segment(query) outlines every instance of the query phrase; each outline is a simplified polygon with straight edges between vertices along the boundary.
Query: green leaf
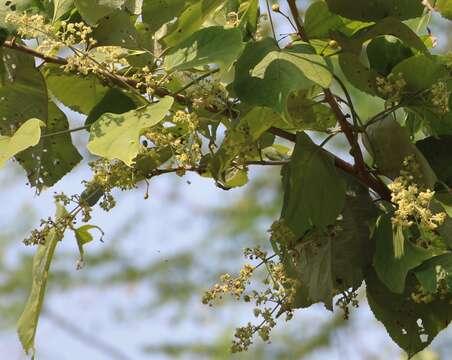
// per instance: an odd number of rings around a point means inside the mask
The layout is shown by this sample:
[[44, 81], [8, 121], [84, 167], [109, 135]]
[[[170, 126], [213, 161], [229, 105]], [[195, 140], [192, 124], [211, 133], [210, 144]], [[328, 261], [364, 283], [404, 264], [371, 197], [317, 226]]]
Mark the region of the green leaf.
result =
[[[9, 33], [7, 29], [3, 28], [0, 27], [0, 48], [4, 44], [8, 37]], [[3, 61], [2, 59], [1, 61]]]
[[440, 12], [442, 16], [450, 20], [452, 20], [452, 2], [449, 0], [436, 0], [435, 5], [435, 9]]
[[[55, 184], [75, 167], [80, 162], [82, 158], [72, 142], [71, 135], [67, 132], [69, 128], [69, 124], [65, 114], [52, 102], [48, 102], [48, 118], [44, 119], [45, 126], [41, 140], [35, 147], [28, 149], [16, 156], [16, 158], [26, 171], [30, 184], [40, 190], [46, 187], [50, 187]], [[58, 135], [51, 135], [56, 133]]]
[[404, 159], [409, 156], [414, 156], [420, 167], [422, 175], [422, 179], [415, 179], [416, 183], [420, 184], [424, 184], [432, 190], [437, 180], [436, 175], [423, 155], [411, 141], [408, 129], [400, 126], [398, 122], [390, 115], [368, 126], [366, 130], [367, 136], [363, 136], [363, 143], [371, 155], [380, 172], [386, 176], [392, 179], [399, 176]]
[[284, 62], [288, 62], [293, 65], [308, 79], [324, 88], [328, 88], [331, 84], [333, 77], [331, 72], [328, 68], [327, 64], [323, 57], [314, 54], [300, 53], [288, 51], [273, 51], [266, 55], [255, 67], [252, 72], [252, 76], [262, 78], [264, 78], [268, 67], [273, 63], [277, 63], [281, 66], [284, 66]]
[[413, 55], [412, 50], [404, 45], [398, 38], [388, 35], [390, 36], [380, 36], [373, 39], [368, 45], [366, 49], [370, 65], [370, 67], [382, 75], [387, 76], [397, 64]]
[[303, 238], [299, 245], [300, 258], [298, 266], [301, 286], [306, 288], [308, 303], [324, 302], [327, 308], [333, 310], [333, 297], [339, 292], [350, 288], [357, 289], [361, 284], [364, 278], [364, 271], [372, 260], [372, 247], [369, 237], [370, 233], [369, 228], [372, 220], [376, 215], [376, 209], [370, 197], [367, 189], [354, 182], [346, 199], [341, 219], [337, 221], [336, 225], [331, 232], [325, 233], [316, 232]]
[[429, 137], [416, 142], [416, 146], [422, 153], [427, 160], [437, 176], [439, 180], [452, 187], [452, 164], [450, 160], [450, 156], [452, 153], [452, 135], [444, 135], [439, 137]]
[[283, 176], [284, 192], [284, 202], [281, 216], [298, 238], [308, 230], [313, 227], [323, 228], [335, 222], [336, 218], [343, 208], [345, 199], [345, 182], [338, 172], [334, 165], [334, 161], [304, 133], [297, 133], [297, 141], [290, 164], [284, 168]]
[[122, 91], [115, 88], [111, 88], [99, 102], [93, 107], [86, 120], [84, 125], [90, 125], [96, 121], [99, 117], [105, 113], [121, 114], [127, 112], [137, 107], [134, 101]]
[[447, 253], [432, 258], [426, 261], [421, 265], [415, 269], [415, 275], [419, 282], [425, 290], [432, 294], [437, 293], [440, 286], [445, 285], [446, 289], [452, 292], [452, 253]]
[[30, 119], [20, 126], [18, 130], [14, 133], [13, 137], [3, 136], [0, 135], [0, 169], [4, 165], [6, 161], [18, 153], [32, 146], [36, 145], [39, 141], [41, 134], [41, 126], [45, 125], [41, 120], [37, 119]]
[[366, 93], [374, 96], [378, 94], [377, 90], [376, 79], [378, 75], [375, 70], [368, 68], [362, 64], [359, 58], [356, 54], [349, 52], [344, 52], [339, 55], [339, 62], [342, 71], [347, 79], [353, 86], [362, 91]]
[[382, 216], [378, 220], [374, 235], [376, 247], [373, 263], [374, 267], [379, 278], [386, 286], [389, 290], [395, 293], [402, 294], [405, 289], [405, 283], [408, 272], [421, 264], [426, 260], [436, 255], [430, 251], [415, 245], [409, 240], [405, 239], [403, 246], [404, 246], [403, 254], [400, 258], [396, 258], [395, 255], [391, 218], [392, 214], [387, 214]]
[[[9, 135], [12, 128], [17, 128], [27, 120], [31, 118], [41, 119], [46, 125], [43, 131], [43, 135], [68, 130], [68, 123], [66, 117], [54, 104], [49, 104], [44, 78], [35, 66], [33, 58], [20, 53], [4, 49], [5, 59], [2, 70], [5, 74], [5, 82], [0, 88], [0, 130], [4, 135]], [[38, 145], [24, 151], [15, 157], [26, 171], [30, 184], [40, 191], [43, 186], [51, 186], [74, 167], [82, 159], [73, 145], [69, 134], [61, 134], [56, 137], [48, 137], [42, 138]]]
[[361, 50], [364, 43], [379, 36], [386, 35], [391, 35], [400, 39], [405, 45], [418, 50], [422, 53], [428, 54], [428, 50], [424, 43], [410, 27], [396, 18], [392, 17], [382, 19], [375, 24], [362, 29], [354, 34], [351, 38], [349, 38], [340, 34], [335, 34], [334, 38], [338, 41], [345, 51], [352, 52], [358, 55], [361, 53]]
[[449, 189], [448, 191], [436, 191], [434, 197], [434, 198], [441, 206], [445, 211], [450, 218], [452, 218], [452, 194]]
[[447, 76], [447, 71], [445, 67], [438, 62], [436, 62], [434, 57], [421, 54], [409, 58], [401, 62], [393, 68], [392, 73], [396, 75], [401, 73], [404, 79], [407, 83], [407, 90], [415, 93], [429, 88], [440, 79]]
[[303, 130], [324, 131], [335, 126], [337, 121], [330, 107], [319, 103], [311, 99], [308, 93], [310, 91], [304, 91], [302, 90], [293, 92], [289, 95], [287, 103], [287, 109], [291, 120], [289, 129], [298, 131]]
[[452, 319], [452, 307], [450, 304], [451, 296], [447, 295], [442, 299], [438, 298], [429, 303], [415, 303], [411, 297], [411, 293], [416, 291], [414, 279], [410, 279], [409, 286], [404, 294], [397, 294], [390, 292], [378, 278], [376, 274], [372, 271], [368, 275], [366, 279], [367, 289], [367, 299], [370, 307], [377, 319], [383, 323], [388, 333], [395, 342], [411, 357], [428, 346], [440, 331], [446, 328]]
[[164, 66], [167, 71], [184, 70], [208, 64], [219, 64], [223, 70], [228, 70], [243, 50], [242, 35], [240, 30], [236, 28], [232, 29], [226, 29], [216, 26], [199, 30], [170, 50], [167, 54], [164, 61]]
[[164, 24], [172, 20], [178, 16], [182, 12], [186, 5], [187, 1], [185, 0], [153, 0], [149, 1], [144, 1], [143, 6], [143, 13], [142, 11], [143, 20], [149, 27], [151, 33], [156, 31]]
[[[229, 172], [231, 164], [234, 159], [239, 153], [242, 146], [246, 145], [247, 141], [256, 142], [266, 130], [268, 130], [279, 117], [273, 110], [263, 107], [254, 107], [252, 110], [240, 118], [240, 122], [237, 125], [237, 129], [248, 129], [249, 138], [245, 138], [242, 132], [236, 131], [228, 131], [220, 148], [214, 155], [211, 160], [209, 165], [209, 169], [214, 179], [221, 182], [226, 186], [233, 187], [236, 183], [231, 180]], [[234, 146], [230, 146], [231, 142]], [[236, 175], [235, 171], [232, 175]]]
[[421, 2], [409, 0], [378, 0], [357, 2], [353, 0], [326, 0], [326, 1], [331, 12], [335, 13], [348, 18], [365, 21], [376, 21], [391, 16], [399, 18], [401, 20], [405, 20], [422, 16], [424, 9], [424, 7]]
[[185, 9], [180, 16], [174, 28], [164, 39], [165, 44], [172, 47], [178, 44], [187, 38], [201, 27], [205, 20], [218, 8], [224, 4], [227, 0], [199, 0]]
[[143, 0], [125, 0], [124, 2], [124, 6], [131, 14], [136, 15], [141, 15], [142, 12]]
[[330, 12], [326, 3], [322, 1], [316, 1], [307, 9], [305, 17], [305, 31], [309, 39], [318, 38], [329, 38], [330, 34], [330, 31], [337, 30], [344, 25], [344, 20], [339, 16]]
[[367, 41], [375, 38], [382, 35], [391, 35], [396, 37], [402, 41], [405, 45], [418, 50], [423, 53], [429, 53], [424, 43], [420, 37], [407, 25], [396, 18], [388, 17], [378, 22], [374, 25], [359, 32], [356, 36], [359, 42], [363, 43]]
[[54, 22], [59, 19], [70, 10], [71, 10], [74, 4], [74, 0], [53, 0], [53, 17], [52, 22]]
[[[246, 9], [240, 19], [239, 27], [244, 34], [244, 38], [247, 39], [253, 35], [257, 30], [258, 23], [259, 17], [259, 0], [250, 0], [240, 4], [246, 4]], [[248, 35], [249, 36], [245, 36], [245, 34]]]
[[113, 12], [115, 10], [120, 10], [124, 4], [124, 0], [74, 0], [77, 8], [79, 12], [82, 17], [88, 24], [93, 25], [95, 24], [102, 18]]
[[[32, 286], [30, 294], [24, 310], [18, 321], [17, 325], [19, 338], [23, 347], [27, 354], [31, 351], [34, 355], [34, 341], [44, 298], [50, 267], [57, 243], [62, 240], [63, 233], [59, 232], [52, 228], [46, 237], [44, 245], [40, 244], [35, 255], [33, 260], [32, 281]], [[66, 211], [61, 205], [57, 204], [56, 221], [59, 221], [62, 217], [66, 215]]]
[[332, 32], [337, 31], [342, 33], [347, 36], [351, 36], [360, 29], [371, 25], [371, 23], [352, 21], [332, 13], [325, 2], [321, 1], [316, 1], [310, 5], [306, 12], [304, 25], [306, 34], [309, 39], [326, 39], [330, 38]]
[[[318, 55], [292, 52], [273, 51], [278, 49], [275, 43], [272, 39], [267, 38], [259, 42], [249, 42], [237, 63], [233, 87], [239, 98], [249, 105], [270, 107], [280, 114], [289, 122], [290, 118], [287, 107], [287, 98], [295, 90], [309, 89], [316, 82], [322, 85], [330, 85], [332, 75], [328, 69], [325, 60]], [[309, 47], [303, 47], [303, 51], [314, 51]]]
[[94, 30], [91, 35], [97, 42], [96, 46], [118, 46], [129, 49], [140, 49], [139, 40], [139, 36], [134, 24], [134, 20], [132, 19], [130, 14], [125, 11], [117, 10], [100, 19], [97, 26]]
[[[94, 225], [91, 225], [87, 224], [89, 225], [84, 225], [74, 230], [75, 237], [77, 242], [77, 245], [79, 250], [80, 256], [78, 268], [81, 268], [82, 265], [84, 260], [84, 250], [83, 246], [88, 243], [94, 240], [93, 236], [90, 232], [90, 230], [97, 229], [101, 234], [102, 237], [104, 234], [103, 230], [98, 226]], [[101, 236], [101, 240], [102, 242], [102, 238]]]
[[246, 185], [248, 182], [248, 171], [244, 169], [233, 169], [233, 170], [227, 173], [225, 178], [224, 185], [230, 188], [240, 187]]
[[47, 83], [48, 88], [53, 95], [66, 106], [75, 111], [85, 114], [89, 114], [92, 109], [99, 103], [109, 90], [109, 87], [103, 85], [97, 77], [93, 75], [83, 76], [74, 76], [55, 66], [48, 66], [45, 67], [44, 73]]
[[47, 119], [48, 113], [48, 100], [45, 82], [39, 70], [35, 68], [35, 63], [33, 58], [19, 52], [7, 49], [0, 49], [0, 55], [4, 60], [0, 65], [0, 72], [3, 76], [4, 82], [0, 84], [0, 132], [4, 135], [9, 135], [12, 128], [16, 129], [26, 121], [32, 118]]
[[170, 97], [164, 97], [159, 103], [149, 105], [143, 108], [136, 109], [123, 114], [117, 114], [107, 113], [102, 115], [96, 122], [92, 124], [90, 131], [90, 140], [87, 146], [88, 150], [93, 154], [101, 156], [110, 159], [118, 159], [130, 166], [139, 152], [141, 145], [139, 140], [142, 130], [153, 126], [162, 121], [170, 109], [174, 100]]
[[[452, 135], [452, 112], [440, 113], [429, 107], [430, 104], [424, 102], [423, 106], [409, 106], [409, 110], [415, 113], [420, 120], [425, 124], [426, 132], [436, 136]], [[404, 101], [408, 102], [412, 99], [408, 98], [404, 98]], [[414, 100], [415, 104], [420, 102], [415, 99]], [[451, 101], [448, 102], [452, 105]]]

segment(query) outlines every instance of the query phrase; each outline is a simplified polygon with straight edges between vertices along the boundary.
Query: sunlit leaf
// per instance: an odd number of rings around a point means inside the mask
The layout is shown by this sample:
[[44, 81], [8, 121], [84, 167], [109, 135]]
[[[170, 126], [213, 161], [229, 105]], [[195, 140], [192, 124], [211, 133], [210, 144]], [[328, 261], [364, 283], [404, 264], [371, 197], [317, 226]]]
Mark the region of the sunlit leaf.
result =
[[4, 165], [6, 161], [18, 153], [32, 146], [36, 145], [39, 141], [41, 134], [41, 126], [45, 125], [41, 120], [37, 119], [30, 119], [22, 125], [19, 128], [11, 137], [4, 136], [0, 136], [0, 169]]
[[91, 125], [90, 132], [90, 141], [87, 146], [88, 150], [93, 154], [101, 156], [110, 159], [117, 159], [121, 160], [128, 165], [132, 164], [140, 149], [141, 145], [139, 139], [142, 130], [149, 128], [159, 123], [163, 119], [170, 109], [174, 100], [170, 97], [165, 97], [159, 103], [149, 105], [143, 108], [136, 109], [123, 114], [104, 113], [96, 122]]

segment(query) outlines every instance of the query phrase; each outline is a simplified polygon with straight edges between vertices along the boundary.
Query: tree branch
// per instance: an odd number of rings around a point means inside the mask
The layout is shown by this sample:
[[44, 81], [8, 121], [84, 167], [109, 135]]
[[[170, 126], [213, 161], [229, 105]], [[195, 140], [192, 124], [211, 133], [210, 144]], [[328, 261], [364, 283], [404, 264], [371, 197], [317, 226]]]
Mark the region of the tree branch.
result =
[[308, 42], [309, 40], [304, 30], [303, 24], [295, 0], [287, 0], [289, 7], [290, 10], [295, 23], [298, 34], [299, 35], [301, 40]]
[[[339, 124], [351, 147], [351, 153], [355, 161], [353, 168], [353, 173], [365, 184], [380, 195], [382, 199], [390, 201], [391, 198], [389, 190], [379, 177], [374, 177], [369, 171], [365, 163], [363, 155], [356, 136], [351, 125], [350, 125], [330, 89], [324, 89], [325, 99], [330, 106]], [[301, 18], [295, 0], [287, 0], [292, 16], [294, 19], [299, 37], [305, 42], [309, 42], [309, 38], [305, 32]]]
[[[384, 199], [390, 199], [390, 195], [388, 190], [382, 182], [372, 177], [367, 171], [364, 176], [357, 172], [355, 167], [331, 153], [324, 150], [333, 158], [336, 166], [346, 172], [359, 178], [380, 195]], [[13, 41], [6, 41], [2, 46], [13, 50], [21, 52], [40, 59], [47, 63], [51, 63], [59, 65], [66, 65], [67, 61], [65, 58], [52, 56], [48, 56], [26, 46], [17, 43]], [[112, 74], [102, 69], [99, 74], [114, 84], [122, 88], [131, 86], [144, 92], [146, 88], [145, 84], [140, 88], [137, 81], [117, 74]], [[180, 105], [189, 105], [192, 101], [184, 95], [179, 93], [172, 94], [169, 90], [163, 87], [155, 87], [151, 89], [157, 97], [172, 96]], [[294, 0], [288, 0], [300, 37], [306, 42], [307, 38], [304, 32], [300, 17]], [[296, 142], [296, 135], [275, 127], [271, 127], [268, 132], [292, 142]], [[204, 108], [209, 112], [216, 114], [224, 112], [226, 116], [235, 116], [238, 114], [231, 109], [223, 110], [213, 105], [208, 104]], [[336, 102], [338, 110], [338, 116], [340, 113], [341, 121], [344, 116]]]
[[9, 41], [5, 41], [2, 46], [10, 49], [22, 52], [35, 57], [43, 60], [44, 62], [57, 64], [60, 65], [65, 65], [67, 64], [67, 60], [63, 58], [59, 57], [47, 56], [33, 49], [23, 45], [17, 43], [13, 40]]

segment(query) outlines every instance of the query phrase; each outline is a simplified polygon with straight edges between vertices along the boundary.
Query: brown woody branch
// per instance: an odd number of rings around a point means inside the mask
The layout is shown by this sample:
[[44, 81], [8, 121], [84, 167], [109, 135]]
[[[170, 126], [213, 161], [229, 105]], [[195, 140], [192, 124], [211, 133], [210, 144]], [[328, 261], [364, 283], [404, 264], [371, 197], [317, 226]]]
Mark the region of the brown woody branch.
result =
[[[327, 152], [334, 160], [336, 166], [346, 172], [361, 179], [365, 183], [376, 192], [384, 199], [389, 199], [389, 193], [384, 184], [380, 183], [367, 172], [363, 172], [357, 171], [357, 168], [331, 153]], [[51, 63], [59, 65], [66, 65], [68, 61], [64, 58], [55, 56], [48, 56], [26, 46], [17, 43], [13, 41], [6, 41], [3, 45], [3, 47], [18, 51], [40, 59], [47, 63]], [[116, 74], [112, 74], [105, 70], [101, 70], [100, 74], [114, 84], [120, 87], [129, 86], [139, 89], [138, 81], [122, 76]], [[167, 89], [163, 87], [154, 87], [153, 92], [157, 97], [171, 96], [180, 104], [185, 105], [189, 105], [192, 101], [184, 95], [179, 93], [172, 93]], [[296, 142], [296, 135], [273, 126], [268, 132], [292, 142]], [[223, 112], [228, 116], [237, 116], [237, 113], [232, 110], [223, 110], [211, 105], [206, 105], [205, 109], [213, 114]], [[336, 115], [342, 119], [338, 122], [344, 122], [349, 125], [333, 97], [334, 102], [337, 106]], [[297, 27], [301, 25], [301, 30], [303, 30], [299, 18], [294, 16]], [[345, 126], [343, 130], [349, 140], [346, 131], [353, 131]], [[304, 34], [302, 38], [306, 38], [303, 31], [299, 34]], [[288, 0], [289, 4], [296, 2]], [[143, 88], [138, 90], [145, 90], [144, 84]], [[298, 10], [295, 11], [298, 15]]]
[[[357, 137], [352, 127], [347, 120], [347, 118], [340, 108], [339, 104], [330, 89], [323, 89], [324, 91], [326, 101], [330, 106], [339, 124], [351, 147], [351, 153], [355, 161], [353, 168], [353, 172], [361, 181], [380, 195], [382, 199], [389, 201], [391, 200], [390, 192], [384, 183], [378, 178], [373, 176], [369, 171], [365, 163], [362, 151], [359, 145]], [[291, 13], [296, 25], [298, 34], [301, 40], [309, 43], [309, 38], [305, 32], [295, 0], [287, 0]], [[351, 168], [346, 172], [350, 172]]]

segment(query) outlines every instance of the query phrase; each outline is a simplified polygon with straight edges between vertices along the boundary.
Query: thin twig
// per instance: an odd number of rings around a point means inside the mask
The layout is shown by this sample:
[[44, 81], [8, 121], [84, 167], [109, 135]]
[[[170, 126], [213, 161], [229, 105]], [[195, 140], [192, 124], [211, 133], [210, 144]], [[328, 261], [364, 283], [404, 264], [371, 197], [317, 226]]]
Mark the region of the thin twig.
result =
[[272, 12], [269, 4], [269, 0], [265, 0], [268, 14], [270, 21], [271, 28], [274, 39], [277, 40], [276, 36], [275, 29], [272, 16]]
[[253, 165], [270, 166], [281, 166], [285, 165], [289, 163], [289, 161], [248, 161], [247, 160], [246, 165]]

